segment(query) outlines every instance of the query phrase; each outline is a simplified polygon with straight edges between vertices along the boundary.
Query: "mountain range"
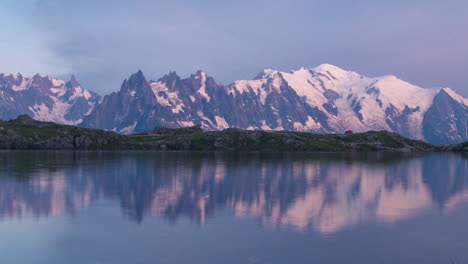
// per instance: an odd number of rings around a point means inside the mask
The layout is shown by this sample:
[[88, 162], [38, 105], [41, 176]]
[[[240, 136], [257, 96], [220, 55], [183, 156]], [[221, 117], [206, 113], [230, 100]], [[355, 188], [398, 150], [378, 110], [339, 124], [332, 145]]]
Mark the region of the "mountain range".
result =
[[69, 81], [60, 80], [45, 76], [36, 75], [31, 78], [24, 77], [20, 74], [8, 74], [2, 73], [0, 76], [0, 119], [5, 120], [14, 118], [22, 114], [26, 114], [39, 120], [48, 121], [71, 125], [76, 125], [82, 122], [83, 118], [91, 113], [100, 100], [100, 96], [93, 92], [82, 88], [73, 75]]
[[140, 70], [123, 82], [120, 90], [102, 97], [81, 87], [73, 76], [68, 82], [38, 75], [28, 79], [19, 74], [0, 74], [0, 119], [10, 119], [22, 114], [27, 114], [36, 119], [93, 128], [112, 130], [125, 134], [150, 131], [156, 126], [183, 127], [199, 124], [206, 130], [220, 130], [231, 127], [247, 129], [302, 131], [320, 133], [342, 133], [347, 130], [359, 132], [371, 130], [389, 130], [410, 138], [423, 139], [431, 143], [441, 144], [462, 142], [468, 139], [467, 119], [468, 100], [449, 88], [424, 88], [408, 83], [392, 75], [372, 78], [328, 64], [312, 68], [303, 68], [289, 72], [264, 70], [251, 80], [240, 80], [228, 85], [221, 84], [201, 70], [184, 80], [173, 71], [156, 81], [148, 80]]

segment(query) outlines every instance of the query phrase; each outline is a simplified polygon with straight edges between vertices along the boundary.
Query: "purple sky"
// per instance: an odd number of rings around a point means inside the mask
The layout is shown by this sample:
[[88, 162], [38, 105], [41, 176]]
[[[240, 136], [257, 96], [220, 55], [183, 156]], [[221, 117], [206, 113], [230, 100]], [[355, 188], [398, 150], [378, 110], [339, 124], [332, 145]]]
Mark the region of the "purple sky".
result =
[[148, 78], [157, 78], [174, 69], [183, 77], [201, 68], [218, 81], [228, 83], [237, 79], [251, 79], [264, 68], [272, 68], [285, 71], [327, 63], [358, 72], [370, 77], [391, 74], [417, 85], [425, 87], [450, 87], [468, 97], [468, 0], [433, 1], [429, 0], [329, 0], [325, 1], [305, 0], [241, 0], [231, 1], [209, 0], [190, 1], [172, 0], [157, 1], [143, 0], [82, 0], [78, 1], [60, 0], [1, 0], [0, 5], [0, 24], [2, 35], [0, 39], [0, 72], [19, 72], [29, 75], [39, 73], [63, 78], [75, 73], [83, 85], [102, 94], [119, 89], [122, 81], [138, 69], [142, 69]]

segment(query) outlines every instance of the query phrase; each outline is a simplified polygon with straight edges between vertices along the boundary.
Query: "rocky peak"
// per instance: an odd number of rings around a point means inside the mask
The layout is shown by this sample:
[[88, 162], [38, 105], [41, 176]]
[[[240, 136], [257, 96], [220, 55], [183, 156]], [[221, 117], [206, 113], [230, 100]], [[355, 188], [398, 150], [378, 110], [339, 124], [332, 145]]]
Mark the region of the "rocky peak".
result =
[[76, 79], [75, 75], [72, 75], [70, 80], [67, 82], [67, 86], [68, 88], [79, 87], [80, 85], [78, 81]]
[[148, 83], [142, 71], [140, 69], [139, 71], [131, 75], [130, 78], [125, 80], [122, 86], [122, 90], [125, 91], [140, 91], [145, 89], [150, 88]]
[[51, 87], [53, 87], [53, 84], [49, 76], [44, 76], [44, 77], [38, 74], [37, 74], [33, 76], [31, 83], [29, 87], [34, 89], [41, 90], [47, 90]]
[[167, 78], [170, 79], [180, 79], [180, 76], [175, 72], [177, 71], [170, 71], [169, 73], [164, 75], [161, 79]]
[[143, 70], [138, 70], [136, 73], [132, 74], [128, 80], [130, 82], [142, 82], [146, 81], [146, 79], [142, 71]]
[[122, 85], [120, 95], [126, 98], [125, 100], [133, 101], [135, 99], [142, 100], [144, 105], [151, 105], [156, 102], [156, 98], [154, 93], [149, 83], [140, 69], [139, 71], [131, 75], [129, 79], [124, 81]]
[[163, 83], [167, 86], [172, 88], [173, 87], [177, 84], [176, 83], [180, 81], [181, 80], [180, 75], [179, 77], [175, 71], [171, 71], [170, 73], [165, 75], [157, 81]]
[[202, 84], [206, 82], [207, 78], [207, 74], [201, 70], [198, 70], [196, 73], [191, 75], [191, 79], [194, 80], [196, 80]]

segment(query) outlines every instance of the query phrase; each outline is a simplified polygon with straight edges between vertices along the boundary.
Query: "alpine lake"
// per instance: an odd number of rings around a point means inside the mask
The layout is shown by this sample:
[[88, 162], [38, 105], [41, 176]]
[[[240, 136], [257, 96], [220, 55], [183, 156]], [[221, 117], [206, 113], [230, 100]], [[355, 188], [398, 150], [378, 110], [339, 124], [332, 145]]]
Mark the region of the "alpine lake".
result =
[[64, 151], [0, 151], [0, 264], [65, 264], [230, 263], [265, 264], [282, 263], [439, 263], [468, 263], [468, 155], [463, 153], [393, 153], [389, 152], [333, 153], [280, 152], [274, 153], [249, 152]]

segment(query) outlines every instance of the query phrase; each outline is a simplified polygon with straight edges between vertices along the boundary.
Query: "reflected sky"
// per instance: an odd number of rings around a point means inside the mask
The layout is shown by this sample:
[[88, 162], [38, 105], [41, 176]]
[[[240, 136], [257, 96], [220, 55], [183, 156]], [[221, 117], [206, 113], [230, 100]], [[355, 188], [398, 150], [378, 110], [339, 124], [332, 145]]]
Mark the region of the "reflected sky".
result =
[[[459, 154], [398, 154], [398, 153], [184, 153], [184, 152], [155, 153], [155, 152], [0, 152], [0, 260], [13, 258], [15, 250], [25, 250], [31, 254], [24, 256], [23, 263], [59, 263], [65, 258], [79, 254], [78, 251], [86, 249], [90, 237], [111, 247], [118, 234], [120, 239], [133, 241], [141, 246], [134, 250], [148, 253], [155, 251], [150, 246], [169, 247], [181, 239], [213, 243], [222, 237], [245, 234], [231, 242], [241, 248], [247, 234], [262, 240], [287, 241], [290, 245], [281, 247], [287, 255], [306, 246], [300, 243], [316, 243], [316, 247], [329, 252], [340, 249], [332, 244], [348, 236], [358, 236], [358, 244], [365, 245], [379, 239], [374, 236], [391, 230], [406, 237], [402, 244], [415, 243], [421, 250], [430, 246], [424, 244], [431, 232], [440, 232], [442, 235], [433, 239], [440, 242], [439, 247], [445, 247], [454, 255], [433, 253], [440, 257], [437, 263], [450, 263], [448, 258], [460, 256], [459, 249], [468, 249], [468, 239], [453, 231], [460, 229], [466, 233], [465, 224], [461, 225], [460, 220], [468, 220], [468, 168], [467, 157]], [[118, 254], [100, 251], [95, 256], [86, 256], [80, 263], [128, 263]], [[259, 259], [239, 253], [239, 263], [266, 263], [265, 256], [272, 257], [275, 254], [259, 253], [258, 250], [267, 252], [275, 247], [272, 245], [268, 248], [257, 246], [257, 253], [265, 255]], [[230, 254], [222, 250], [209, 255], [206, 247], [198, 248], [191, 243], [185, 250], [207, 254], [212, 257], [198, 263], [215, 263], [216, 256]], [[184, 262], [191, 260], [175, 254], [167, 256], [168, 263]], [[296, 263], [306, 263], [312, 258], [304, 253]], [[437, 231], [433, 227], [438, 222], [454, 222], [460, 224], [437, 225]], [[146, 253], [139, 253], [142, 263], [148, 263]], [[60, 248], [68, 253], [55, 255], [50, 253]], [[281, 263], [281, 254], [268, 263]], [[400, 253], [402, 258], [408, 256], [403, 250]], [[384, 234], [391, 242], [391, 234]], [[302, 241], [313, 238], [317, 240], [307, 242]], [[380, 249], [373, 253], [377, 258]], [[412, 263], [405, 258], [402, 263]], [[393, 239], [402, 239], [402, 236], [395, 236]], [[41, 246], [36, 243], [40, 236]]]

